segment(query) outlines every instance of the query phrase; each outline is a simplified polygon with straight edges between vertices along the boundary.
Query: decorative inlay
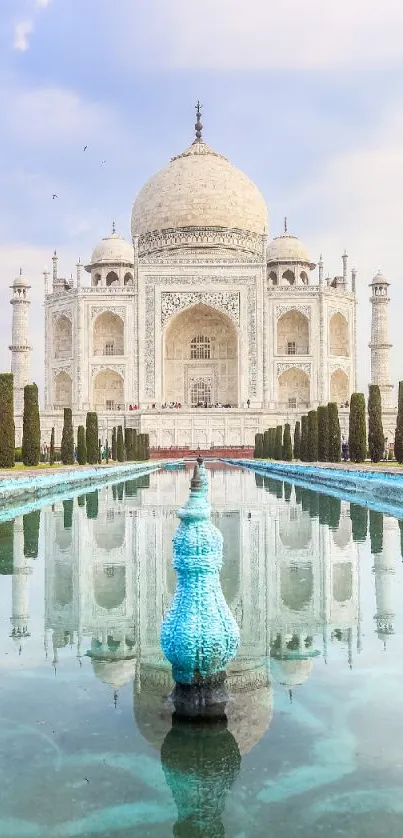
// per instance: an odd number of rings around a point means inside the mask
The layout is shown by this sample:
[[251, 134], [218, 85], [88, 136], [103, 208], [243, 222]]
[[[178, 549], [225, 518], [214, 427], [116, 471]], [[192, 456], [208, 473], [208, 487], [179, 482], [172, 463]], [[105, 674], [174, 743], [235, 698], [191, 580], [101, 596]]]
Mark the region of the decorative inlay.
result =
[[156, 230], [139, 236], [139, 257], [162, 250], [181, 248], [192, 248], [207, 247], [216, 248], [225, 247], [233, 250], [248, 251], [262, 256], [264, 247], [264, 236], [250, 232], [237, 229], [233, 230], [222, 228], [213, 229], [209, 227], [204, 228], [196, 227], [181, 228], [162, 230]]
[[279, 376], [286, 371], [290, 369], [298, 369], [302, 371], [309, 376], [311, 375], [311, 363], [302, 363], [297, 362], [293, 363], [277, 363], [277, 376]]
[[55, 367], [52, 371], [54, 376], [55, 377], [61, 373], [65, 373], [71, 376], [72, 376], [72, 370], [73, 368], [71, 364], [67, 364], [67, 365]]
[[248, 332], [248, 397], [256, 396], [257, 388], [257, 321], [256, 298], [256, 286], [249, 286], [247, 293], [247, 310]]
[[126, 310], [124, 306], [118, 306], [105, 305], [101, 306], [91, 306], [91, 319], [93, 319], [99, 315], [104, 313], [108, 313], [115, 314], [122, 318], [122, 320], [125, 320]]
[[284, 314], [290, 311], [296, 311], [301, 313], [309, 319], [311, 318], [311, 306], [297, 305], [276, 305], [275, 310], [276, 316], [278, 320], [283, 314]]
[[240, 301], [238, 292], [162, 292], [161, 297], [161, 325], [165, 326], [170, 317], [175, 313], [185, 308], [188, 308], [199, 303], [202, 303], [225, 313], [239, 326]]
[[99, 373], [109, 369], [118, 373], [122, 377], [124, 377], [126, 370], [126, 365], [109, 363], [104, 363], [106, 364], [92, 366], [92, 375], [93, 377]]
[[71, 309], [57, 309], [52, 312], [53, 321], [55, 321], [61, 317], [65, 317], [70, 320], [71, 323], [73, 319], [73, 315]]
[[147, 398], [154, 399], [155, 383], [155, 289], [154, 284], [146, 284], [145, 293], [145, 355], [144, 359], [145, 377], [145, 394]]

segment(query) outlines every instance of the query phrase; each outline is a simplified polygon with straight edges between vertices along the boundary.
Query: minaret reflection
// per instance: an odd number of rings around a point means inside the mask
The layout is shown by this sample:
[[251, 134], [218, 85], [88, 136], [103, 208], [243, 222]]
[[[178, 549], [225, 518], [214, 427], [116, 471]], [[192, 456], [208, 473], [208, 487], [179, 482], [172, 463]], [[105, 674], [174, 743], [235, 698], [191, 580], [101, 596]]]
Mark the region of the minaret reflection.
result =
[[39, 513], [31, 513], [31, 515], [16, 518], [13, 523], [13, 549], [12, 596], [11, 636], [18, 647], [19, 655], [22, 651], [25, 639], [30, 637], [29, 618], [29, 598], [30, 578], [33, 572], [31, 559], [36, 558], [38, 554]]
[[[294, 689], [308, 679], [320, 656], [328, 659], [331, 645], [341, 647], [350, 666], [360, 645], [359, 565], [358, 544], [365, 536], [367, 512], [360, 507], [279, 481], [248, 474], [212, 463], [208, 465], [211, 489], [212, 519], [224, 537], [224, 556], [221, 583], [225, 598], [239, 626], [241, 641], [238, 655], [228, 668], [227, 725], [243, 755], [257, 744], [270, 726], [273, 712], [273, 683], [285, 690]], [[134, 713], [140, 732], [159, 750], [170, 728], [173, 709], [167, 701], [173, 686], [169, 666], [160, 649], [160, 627], [175, 590], [175, 575], [172, 568], [172, 537], [177, 526], [176, 510], [187, 501], [190, 471], [169, 469], [77, 498], [73, 506], [59, 503], [42, 511], [45, 536], [46, 641], [49, 652], [53, 647], [56, 670], [64, 648], [74, 645], [79, 662], [86, 653], [96, 676], [110, 687], [110, 701], [125, 684], [134, 680]]]
[[398, 552], [400, 535], [399, 528], [399, 522], [395, 519], [382, 513], [370, 510], [370, 526], [371, 550], [373, 556], [373, 571], [375, 579], [376, 614], [374, 616], [377, 634], [386, 650], [387, 638], [394, 633], [393, 621], [396, 615], [395, 610], [395, 578], [396, 556]]

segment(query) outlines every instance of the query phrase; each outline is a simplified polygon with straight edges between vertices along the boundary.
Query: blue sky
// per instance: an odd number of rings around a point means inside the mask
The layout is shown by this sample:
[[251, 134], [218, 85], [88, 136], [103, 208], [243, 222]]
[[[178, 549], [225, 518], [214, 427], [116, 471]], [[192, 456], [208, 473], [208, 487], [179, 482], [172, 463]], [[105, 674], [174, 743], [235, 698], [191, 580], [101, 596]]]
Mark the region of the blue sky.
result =
[[358, 271], [359, 295], [360, 387], [366, 388], [369, 372], [369, 323], [368, 282], [380, 266], [390, 280], [393, 379], [401, 378], [399, 329], [403, 308], [403, 273], [400, 242], [403, 214], [403, 4], [398, 0], [339, 0], [337, 7], [315, 0], [284, 0], [280, 5], [261, 0], [206, 0], [201, 4], [171, 0], [2, 0], [0, 15], [0, 104], [2, 120], [0, 135], [0, 251], [1, 260], [0, 323], [5, 345], [0, 346], [0, 366], [8, 370], [11, 314], [9, 285], [21, 266], [32, 281], [31, 335], [34, 346], [33, 374], [40, 385], [43, 379], [43, 267], [50, 264], [52, 250], [57, 246], [62, 274], [70, 275], [79, 256], [86, 263], [97, 241], [108, 232], [115, 217], [119, 230], [128, 237], [131, 205], [143, 182], [192, 140], [195, 100], [202, 99], [205, 140], [227, 156], [256, 182], [268, 202], [273, 236], [281, 231], [283, 215], [289, 217], [289, 228], [303, 239], [315, 261], [322, 250], [326, 272], [339, 273], [344, 247]]

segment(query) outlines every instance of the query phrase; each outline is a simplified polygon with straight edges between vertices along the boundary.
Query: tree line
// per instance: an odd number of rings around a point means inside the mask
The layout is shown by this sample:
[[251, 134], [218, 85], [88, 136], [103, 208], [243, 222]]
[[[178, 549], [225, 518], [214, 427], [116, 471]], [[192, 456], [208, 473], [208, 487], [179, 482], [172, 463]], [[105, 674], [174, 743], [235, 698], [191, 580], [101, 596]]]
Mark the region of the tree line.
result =
[[[75, 439], [71, 408], [65, 408], [60, 453], [55, 449], [55, 429], [52, 427], [49, 451], [49, 464], [53, 465], [58, 458], [64, 465], [96, 464], [111, 460], [118, 462], [148, 460], [150, 455], [149, 434], [139, 434], [132, 428], [114, 427], [112, 433], [112, 445], [106, 440], [104, 445], [99, 437], [98, 417], [96, 412], [88, 412], [86, 416], [86, 425], [79, 425]], [[24, 387], [23, 432], [21, 452], [17, 452], [25, 466], [32, 467], [39, 465], [41, 452], [41, 435], [38, 392], [37, 384], [31, 384]], [[0, 468], [13, 468], [16, 461], [14, 410], [13, 375], [9, 373], [0, 374]]]
[[[356, 463], [364, 462], [368, 458], [375, 463], [383, 459], [385, 452], [385, 442], [382, 421], [382, 411], [380, 390], [378, 385], [369, 385], [368, 406], [363, 393], [352, 393], [350, 401], [349, 426], [348, 440], [342, 443], [337, 403], [331, 402], [310, 411], [296, 422], [292, 441], [290, 424], [269, 429], [255, 435], [254, 457], [258, 458], [290, 461], [296, 459], [306, 462], [340, 462], [342, 457]], [[399, 382], [398, 408], [394, 447], [395, 458], [399, 463], [403, 463], [403, 382]], [[368, 439], [366, 418], [368, 411]]]

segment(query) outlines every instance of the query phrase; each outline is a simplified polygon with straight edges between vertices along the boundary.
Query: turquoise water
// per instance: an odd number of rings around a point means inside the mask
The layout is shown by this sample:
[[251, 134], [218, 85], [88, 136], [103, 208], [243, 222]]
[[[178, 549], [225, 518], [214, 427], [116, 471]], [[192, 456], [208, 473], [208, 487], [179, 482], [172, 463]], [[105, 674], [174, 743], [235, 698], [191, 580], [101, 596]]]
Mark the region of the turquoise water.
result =
[[213, 519], [224, 535], [223, 591], [241, 630], [241, 648], [228, 673], [227, 721], [214, 727], [185, 727], [172, 718], [170, 671], [158, 647], [160, 626], [176, 584], [171, 564], [171, 539], [177, 525], [176, 510], [187, 498], [191, 471], [168, 470], [62, 502], [0, 524], [0, 833], [7, 838], [59, 838], [160, 836], [253, 838], [259, 836], [310, 838], [326, 835], [402, 838], [403, 810], [402, 542], [399, 522], [390, 516], [275, 480], [215, 464], [210, 467]]

